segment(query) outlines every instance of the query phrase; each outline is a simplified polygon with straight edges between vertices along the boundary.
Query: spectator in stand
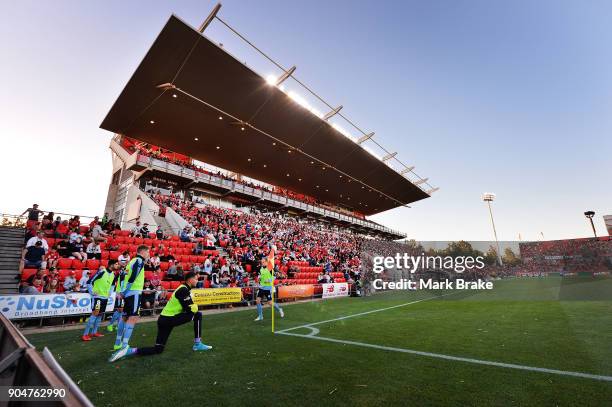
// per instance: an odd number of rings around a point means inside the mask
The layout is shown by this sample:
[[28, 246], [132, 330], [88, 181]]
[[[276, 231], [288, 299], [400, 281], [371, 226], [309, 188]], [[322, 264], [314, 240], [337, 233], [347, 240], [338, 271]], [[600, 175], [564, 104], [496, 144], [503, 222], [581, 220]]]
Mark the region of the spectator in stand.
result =
[[64, 280], [63, 286], [65, 292], [71, 292], [75, 291], [75, 287], [78, 285], [75, 275], [75, 273], [72, 269]]
[[43, 292], [46, 293], [57, 293], [61, 292], [61, 287], [59, 284], [59, 279], [57, 278], [51, 278], [44, 287]]
[[191, 238], [188, 231], [188, 227], [186, 227], [182, 229], [179, 235], [181, 242], [191, 242]]
[[158, 240], [165, 240], [167, 237], [162, 228], [159, 224], [155, 233]]
[[38, 231], [35, 236], [31, 237], [27, 242], [26, 244], [26, 248], [33, 246], [38, 242], [40, 241], [46, 253], [49, 249], [48, 243], [47, 241], [44, 237], [44, 232], [42, 231]]
[[28, 220], [26, 226], [28, 228], [32, 227], [33, 225], [38, 224], [40, 215], [44, 212], [38, 209], [39, 205], [35, 203], [36, 204], [33, 204], [31, 208], [26, 209], [20, 216], [22, 216], [26, 214], [27, 213]]
[[[102, 250], [99, 242], [94, 238], [92, 240], [87, 247], [86, 252], [88, 260], [89, 259], [94, 259], [101, 260]], [[95, 226], [99, 227], [99, 224]]]
[[38, 268], [42, 269], [46, 268], [45, 255], [45, 251], [40, 240], [35, 242], [34, 246], [30, 246], [26, 248], [23, 256], [24, 260], [24, 268]]
[[68, 220], [61, 221], [61, 218], [58, 217], [59, 221], [55, 227], [55, 238], [59, 238], [64, 239], [69, 237], [70, 230]]
[[219, 274], [217, 270], [218, 269], [213, 269], [212, 273], [211, 274], [211, 287], [214, 288], [218, 288], [220, 287], [220, 283]]
[[69, 226], [70, 230], [75, 232], [79, 232], [80, 224], [80, 217], [77, 215], [75, 216], [69, 220]]
[[76, 259], [80, 260], [84, 263], [87, 259], [87, 255], [84, 249], [81, 237], [77, 237], [75, 241], [73, 242], [69, 242], [68, 245], [68, 249], [70, 253], [70, 255]]
[[50, 217], [47, 215], [43, 216], [42, 221], [41, 230], [42, 230], [46, 233], [44, 234], [50, 233], [48, 234], [53, 235], [54, 226], [53, 223], [53, 211], [48, 214], [52, 216]]
[[91, 237], [99, 241], [105, 241], [106, 236], [107, 238], [107, 233], [104, 232], [101, 225], [99, 223], [95, 223], [94, 225], [90, 227], [90, 229]]
[[131, 236], [136, 237], [141, 237], [141, 222], [139, 221], [138, 220], [133, 228], [132, 228], [131, 232]]
[[72, 231], [69, 236], [69, 242], [73, 243], [74, 242], [78, 239], [84, 240], [82, 239], [84, 238], [79, 232], [75, 231]]
[[55, 245], [56, 249], [59, 254], [60, 257], [70, 257], [71, 255], [69, 242], [65, 241], [60, 241]]
[[98, 216], [95, 216], [93, 220], [92, 221], [91, 223], [90, 221], [89, 228], [91, 229], [96, 225], [100, 223], [99, 218]]
[[146, 238], [150, 237], [149, 236], [149, 225], [148, 223], [144, 223], [144, 224], [140, 229], [140, 233], [141, 237]]
[[120, 255], [118, 257], [118, 262], [122, 265], [120, 266], [125, 267], [130, 260], [131, 259], [129, 253], [129, 251], [125, 251]]
[[176, 277], [178, 273], [177, 274], [177, 269], [176, 265], [173, 260], [169, 260], [169, 266], [166, 272], [166, 279], [169, 280], [173, 281], [177, 279]]
[[[83, 270], [82, 276], [78, 283], [80, 291], [81, 292], [87, 292], [87, 285], [89, 278], [90, 271], [88, 270]], [[75, 290], [76, 292], [76, 287]]]
[[204, 267], [203, 272], [208, 275], [209, 275], [209, 277], [212, 272], [213, 267], [210, 255], [208, 255], [204, 263]]
[[141, 302], [142, 308], [147, 309], [151, 309], [155, 306], [156, 300], [156, 291], [149, 280], [145, 280], [143, 289], [142, 293]]
[[157, 254], [153, 254], [145, 263], [145, 271], [155, 271], [159, 270], [161, 261], [159, 256]]
[[28, 279], [21, 284], [20, 289], [20, 294], [37, 294], [41, 293], [43, 281], [45, 277], [44, 274], [44, 270], [40, 269], [36, 273], [31, 275]]
[[193, 250], [193, 254], [197, 255], [201, 255], [202, 254], [204, 250], [204, 246], [202, 240], [198, 241]]
[[33, 281], [32, 286], [35, 290], [34, 294], [39, 294], [43, 292], [44, 284], [42, 279], [36, 278]]

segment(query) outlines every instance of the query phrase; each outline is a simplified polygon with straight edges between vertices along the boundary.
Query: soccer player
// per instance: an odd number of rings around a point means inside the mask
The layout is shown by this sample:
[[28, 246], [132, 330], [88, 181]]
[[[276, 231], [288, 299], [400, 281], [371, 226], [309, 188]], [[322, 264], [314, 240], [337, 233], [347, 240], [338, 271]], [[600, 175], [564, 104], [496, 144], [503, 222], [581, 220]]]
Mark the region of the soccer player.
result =
[[140, 303], [140, 299], [144, 284], [145, 273], [144, 268], [145, 261], [150, 257], [149, 247], [140, 244], [137, 249], [137, 254], [134, 258], [130, 260], [126, 267], [126, 274], [123, 287], [117, 295], [120, 299], [124, 301], [123, 316], [122, 315], [123, 325], [118, 327], [116, 340], [114, 346], [116, 348], [120, 347], [122, 348], [127, 347], [135, 325], [139, 319]]
[[191, 296], [191, 289], [195, 287], [198, 281], [198, 275], [191, 271], [186, 273], [184, 277], [185, 281], [174, 292], [167, 304], [165, 305], [157, 322], [158, 328], [156, 341], [153, 347], [138, 348], [124, 347], [117, 351], [110, 357], [109, 362], [114, 362], [124, 357], [133, 355], [148, 356], [162, 353], [168, 340], [173, 328], [193, 321], [194, 337], [193, 351], [205, 351], [213, 348], [201, 342], [201, 332], [202, 314], [198, 309]]
[[124, 302], [124, 300], [118, 296], [123, 287], [126, 274], [125, 270], [117, 260], [110, 260], [108, 266], [110, 270], [114, 272], [114, 278], [110, 289], [115, 292], [115, 301], [114, 312], [110, 321], [107, 327], [108, 332], [112, 332], [119, 324], [123, 330], [123, 321], [122, 317]]
[[[263, 258], [261, 261], [261, 265], [259, 279], [259, 287], [257, 291], [256, 302], [257, 306], [258, 316], [254, 321], [263, 321], [263, 308], [262, 301], [266, 302], [271, 300], [272, 291], [274, 288], [274, 277], [268, 268], [269, 258]], [[274, 306], [279, 312], [282, 319], [284, 316], [284, 312], [277, 302], [274, 302]]]
[[108, 297], [111, 292], [111, 285], [114, 277], [113, 272], [108, 270], [102, 265], [98, 270], [87, 282], [87, 290], [92, 297], [92, 313], [87, 322], [82, 338], [83, 341], [91, 341], [92, 337], [101, 337], [105, 335], [97, 332], [105, 311], [107, 305]]

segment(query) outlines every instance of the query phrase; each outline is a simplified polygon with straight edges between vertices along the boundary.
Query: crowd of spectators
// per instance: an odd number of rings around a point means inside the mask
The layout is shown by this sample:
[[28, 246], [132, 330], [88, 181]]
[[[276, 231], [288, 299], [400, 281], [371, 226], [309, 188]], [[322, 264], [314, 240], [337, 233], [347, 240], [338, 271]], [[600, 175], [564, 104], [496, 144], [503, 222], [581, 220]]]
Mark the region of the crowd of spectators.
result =
[[567, 273], [590, 272], [603, 272], [612, 271], [612, 240], [608, 237], [596, 238], [571, 239], [539, 242], [532, 242], [520, 243], [520, 251], [523, 262], [520, 273], [535, 273], [552, 272]]
[[[326, 280], [331, 278], [331, 273], [343, 273], [344, 279], [354, 281], [358, 279], [360, 261], [358, 256], [360, 243], [362, 239], [359, 235], [315, 222], [306, 221], [278, 213], [262, 213], [253, 209], [246, 211], [236, 210], [195, 203], [183, 199], [177, 195], [151, 194], [151, 198], [161, 207], [169, 206], [190, 224], [181, 231], [179, 236], [182, 241], [198, 241], [200, 246], [196, 246], [196, 250], [203, 250], [217, 246], [222, 246], [229, 256], [210, 260], [211, 264], [204, 263], [203, 269], [206, 274], [212, 267], [213, 273], [210, 277], [212, 286], [230, 284], [245, 286], [252, 282], [249, 275], [257, 266], [262, 258], [268, 255], [271, 243], [277, 246], [275, 270], [278, 279], [292, 278], [299, 270], [297, 266], [292, 266], [290, 262], [303, 261], [314, 267], [319, 266], [323, 268]], [[214, 275], [217, 270], [218, 278]]]
[[363, 214], [336, 207], [328, 203], [325, 203], [310, 196], [292, 191], [288, 189], [275, 187], [260, 183], [256, 183], [246, 180], [238, 180], [225, 174], [220, 171], [212, 172], [201, 166], [195, 164], [190, 158], [159, 147], [129, 139], [123, 136], [122, 143], [123, 147], [133, 154], [135, 152], [141, 155], [193, 170], [197, 172], [214, 176], [230, 181], [237, 182], [257, 190], [261, 190], [273, 193], [309, 204], [322, 206], [339, 212], [349, 216], [353, 216], [362, 219], [366, 219]]

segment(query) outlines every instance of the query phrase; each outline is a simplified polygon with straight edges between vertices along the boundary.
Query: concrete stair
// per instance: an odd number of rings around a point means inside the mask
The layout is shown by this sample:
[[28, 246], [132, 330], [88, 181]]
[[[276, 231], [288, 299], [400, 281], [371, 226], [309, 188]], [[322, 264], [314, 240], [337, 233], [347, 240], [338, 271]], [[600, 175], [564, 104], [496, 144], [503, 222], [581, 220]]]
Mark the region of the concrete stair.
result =
[[18, 285], [20, 277], [20, 265], [24, 244], [25, 232], [25, 228], [0, 226], [0, 294], [14, 294], [18, 292]]

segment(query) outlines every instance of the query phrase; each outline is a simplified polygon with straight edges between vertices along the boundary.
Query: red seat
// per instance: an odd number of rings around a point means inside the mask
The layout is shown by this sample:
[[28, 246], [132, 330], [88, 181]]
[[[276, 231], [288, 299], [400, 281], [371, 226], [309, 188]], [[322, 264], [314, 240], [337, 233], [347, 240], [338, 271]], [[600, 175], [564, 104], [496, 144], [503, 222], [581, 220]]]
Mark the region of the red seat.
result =
[[60, 280], [64, 280], [70, 273], [71, 272], [73, 272], [73, 270], [67, 269], [62, 269], [58, 271], [58, 272], [60, 279]]
[[137, 237], [133, 238], [133, 244], [139, 245], [143, 244], [144, 240], [144, 239], [140, 237]]
[[98, 269], [100, 265], [100, 261], [96, 259], [90, 259], [86, 261], [87, 267], [87, 268], [91, 270], [98, 270]]
[[89, 226], [85, 225], [80, 225], [79, 227], [79, 231], [81, 235], [85, 235], [89, 230]]
[[105, 267], [108, 267], [108, 263], [109, 263], [108, 259], [105, 259], [101, 260], [100, 264]]
[[72, 259], [65, 258], [61, 258], [59, 259], [58, 260], [56, 266], [59, 269], [66, 269], [71, 268], [72, 263]]
[[170, 237], [171, 240], [175, 242], [178, 242], [180, 240], [179, 237], [180, 236], [174, 235]]
[[196, 263], [198, 262], [198, 258], [199, 256], [194, 255], [190, 255], [189, 257], [189, 261], [193, 262], [191, 263]]
[[145, 279], [147, 280], [151, 280], [153, 276], [153, 272], [149, 271], [145, 271]]
[[206, 256], [200, 255], [198, 256], [197, 257], [197, 261], [198, 263], [202, 263], [206, 260]]
[[[71, 267], [74, 269], [83, 269], [84, 267], [84, 263], [81, 261], [77, 259], [73, 259]], [[95, 269], [96, 271], [98, 270], [96, 269]]]
[[166, 290], [167, 290], [171, 289], [171, 282], [169, 281], [161, 281], [161, 286]]
[[113, 260], [117, 260], [118, 258], [121, 253], [118, 251], [111, 251], [109, 255], [109, 258]]
[[31, 276], [37, 273], [37, 269], [23, 269], [21, 277], [21, 280], [24, 281], [28, 279]]
[[149, 238], [145, 238], [142, 243], [145, 245], [150, 246], [153, 244], [153, 240]]
[[168, 270], [169, 266], [169, 262], [161, 262], [160, 264], [160, 268], [163, 272], [164, 271]]
[[103, 250], [101, 254], [101, 258], [102, 260], [106, 260], [108, 264], [108, 262], [110, 252], [106, 250]]
[[149, 238], [156, 240], [157, 237], [155, 232], [150, 232], [149, 234]]
[[118, 236], [114, 238], [114, 240], [117, 244], [121, 244], [125, 243], [125, 237], [121, 236]]

